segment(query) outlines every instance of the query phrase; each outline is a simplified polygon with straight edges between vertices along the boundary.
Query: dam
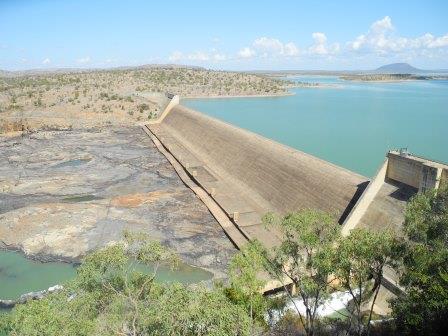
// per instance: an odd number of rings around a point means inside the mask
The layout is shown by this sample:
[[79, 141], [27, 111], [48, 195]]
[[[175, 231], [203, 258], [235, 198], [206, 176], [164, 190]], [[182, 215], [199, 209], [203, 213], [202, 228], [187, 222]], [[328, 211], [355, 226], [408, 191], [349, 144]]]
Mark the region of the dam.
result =
[[[206, 205], [234, 244], [240, 249], [248, 240], [257, 239], [269, 248], [280, 243], [280, 234], [273, 229], [264, 227], [261, 217], [268, 212], [282, 214], [307, 208], [312, 208], [333, 213], [342, 227], [342, 234], [346, 235], [355, 227], [364, 227], [376, 230], [389, 228], [400, 234], [406, 204], [415, 193], [438, 188], [441, 184], [448, 181], [448, 165], [411, 155], [405, 150], [388, 152], [382, 165], [374, 178], [370, 179], [310, 155], [180, 105], [176, 95], [158, 119], [143, 127], [162, 153], [166, 156], [182, 179]], [[398, 277], [389, 269], [384, 271], [389, 287], [397, 287]]]
[[335, 213], [341, 222], [349, 209], [353, 206], [366, 184], [366, 178], [299, 151], [292, 149], [270, 140], [179, 105], [177, 105], [160, 121], [147, 126], [150, 131], [176, 159], [200, 187], [204, 189], [226, 214], [246, 239], [256, 238], [268, 246], [272, 246], [279, 242], [277, 233], [271, 232], [262, 225], [261, 218], [268, 211], [284, 213], [302, 208], [316, 208]]
[[307, 154], [185, 107], [179, 104], [179, 100], [176, 95], [158, 119], [145, 126], [146, 132], [163, 147], [164, 151], [169, 154], [188, 176], [225, 214], [244, 240], [237, 239], [234, 243], [239, 247], [239, 243], [256, 238], [269, 247], [279, 243], [278, 233], [267, 230], [261, 223], [263, 215], [270, 211], [281, 214], [306, 208], [313, 208], [333, 213], [342, 227], [344, 235], [357, 226], [376, 228], [388, 226], [394, 228], [398, 231], [403, 219], [403, 212], [406, 201], [416, 192], [439, 187], [441, 182], [448, 180], [448, 165], [413, 156], [406, 152], [390, 151], [375, 177], [371, 180], [358, 174]]

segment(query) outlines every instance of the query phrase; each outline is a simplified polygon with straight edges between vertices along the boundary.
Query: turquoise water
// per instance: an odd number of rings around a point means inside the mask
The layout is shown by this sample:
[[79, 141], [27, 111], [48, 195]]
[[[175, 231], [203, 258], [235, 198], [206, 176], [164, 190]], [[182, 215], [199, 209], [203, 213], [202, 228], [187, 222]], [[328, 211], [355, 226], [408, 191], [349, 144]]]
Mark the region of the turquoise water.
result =
[[323, 83], [332, 86], [320, 88], [299, 88], [291, 90], [296, 95], [280, 97], [183, 100], [183, 104], [187, 106], [321, 158], [369, 177], [373, 176], [383, 160], [386, 152], [390, 149], [406, 147], [414, 154], [440, 161], [448, 162], [448, 81], [416, 81], [393, 83], [372, 83], [343, 81], [336, 77], [322, 76], [300, 76], [289, 79], [305, 82]]
[[[0, 299], [16, 299], [22, 294], [33, 291], [42, 290], [54, 285], [63, 283], [74, 278], [76, 274], [76, 269], [72, 264], [57, 262], [42, 263], [25, 258], [23, 254], [12, 251], [4, 251], [0, 250]], [[160, 282], [166, 282], [175, 281], [187, 284], [195, 283], [211, 279], [213, 274], [205, 270], [184, 264], [180, 264], [177, 270], [172, 271], [166, 267], [159, 267], [156, 278]], [[148, 268], [138, 267], [142, 271]], [[147, 270], [152, 273], [152, 268]]]
[[76, 273], [76, 269], [70, 264], [57, 262], [43, 263], [31, 260], [24, 257], [21, 253], [10, 251], [0, 251], [0, 299], [15, 299], [24, 293], [46, 289], [51, 286], [62, 283], [74, 277]]

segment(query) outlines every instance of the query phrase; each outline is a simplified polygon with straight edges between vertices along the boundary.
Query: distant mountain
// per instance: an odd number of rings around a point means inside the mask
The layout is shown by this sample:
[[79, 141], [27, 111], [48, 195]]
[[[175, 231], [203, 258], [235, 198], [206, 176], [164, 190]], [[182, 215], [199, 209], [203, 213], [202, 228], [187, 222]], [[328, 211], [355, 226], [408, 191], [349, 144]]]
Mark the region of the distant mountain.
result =
[[416, 68], [412, 66], [407, 63], [394, 63], [392, 64], [385, 65], [380, 67], [375, 70], [376, 73], [391, 74], [391, 73], [396, 74], [412, 74], [424, 72], [426, 71]]

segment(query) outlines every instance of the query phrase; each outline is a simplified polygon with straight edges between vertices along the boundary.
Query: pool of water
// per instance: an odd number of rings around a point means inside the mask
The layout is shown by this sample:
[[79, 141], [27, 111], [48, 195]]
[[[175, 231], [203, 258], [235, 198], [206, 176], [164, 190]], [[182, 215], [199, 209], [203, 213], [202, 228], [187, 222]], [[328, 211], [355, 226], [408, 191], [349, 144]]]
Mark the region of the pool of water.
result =
[[280, 97], [215, 99], [186, 99], [181, 102], [187, 106], [257, 133], [369, 177], [373, 176], [383, 161], [386, 152], [390, 149], [406, 147], [414, 154], [440, 161], [448, 162], [448, 81], [417, 81], [386, 83], [350, 82], [331, 76], [298, 76], [290, 79], [302, 82], [310, 82], [326, 84], [320, 88], [303, 88], [291, 89], [296, 95]]
[[28, 259], [21, 253], [12, 251], [0, 251], [0, 299], [15, 299], [24, 293], [46, 289], [51, 286], [62, 283], [73, 278], [76, 273], [76, 269], [72, 264], [57, 262], [42, 263]]
[[[22, 294], [29, 292], [42, 290], [54, 285], [63, 283], [74, 278], [76, 274], [76, 268], [71, 264], [59, 262], [55, 262], [43, 263], [26, 258], [23, 254], [18, 252], [0, 250], [0, 299], [16, 299]], [[166, 267], [160, 267], [157, 272], [156, 281], [163, 282], [180, 282], [186, 284], [196, 283], [212, 279], [213, 274], [205, 270], [185, 264], [180, 264], [176, 270], [172, 271]], [[153, 268], [143, 267], [139, 267], [140, 270], [151, 272]]]
[[91, 194], [87, 194], [89, 195], [81, 195], [69, 196], [62, 198], [62, 201], [68, 203], [89, 202], [87, 201], [98, 200], [102, 199], [104, 198]]
[[82, 158], [80, 159], [76, 159], [65, 161], [55, 165], [54, 168], [58, 168], [73, 167], [77, 167], [89, 162], [92, 159], [88, 158]]

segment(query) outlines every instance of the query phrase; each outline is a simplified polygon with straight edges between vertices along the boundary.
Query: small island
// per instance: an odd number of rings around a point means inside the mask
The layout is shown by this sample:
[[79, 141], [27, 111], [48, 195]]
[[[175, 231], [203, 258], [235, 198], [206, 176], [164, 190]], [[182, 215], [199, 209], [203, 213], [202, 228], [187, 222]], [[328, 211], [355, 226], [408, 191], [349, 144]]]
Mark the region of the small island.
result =
[[410, 65], [407, 63], [394, 63], [392, 64], [384, 65], [372, 71], [356, 73], [349, 73], [341, 75], [340, 78], [344, 80], [355, 81], [378, 82], [393, 82], [402, 81], [425, 80], [446, 80], [448, 76], [441, 74], [438, 70], [431, 71], [419, 69]]
[[440, 76], [427, 76], [423, 75], [403, 74], [358, 74], [354, 75], [350, 75], [340, 76], [340, 78], [344, 80], [355, 81], [379, 82], [394, 82], [400, 81], [423, 80], [427, 80], [438, 79]]

